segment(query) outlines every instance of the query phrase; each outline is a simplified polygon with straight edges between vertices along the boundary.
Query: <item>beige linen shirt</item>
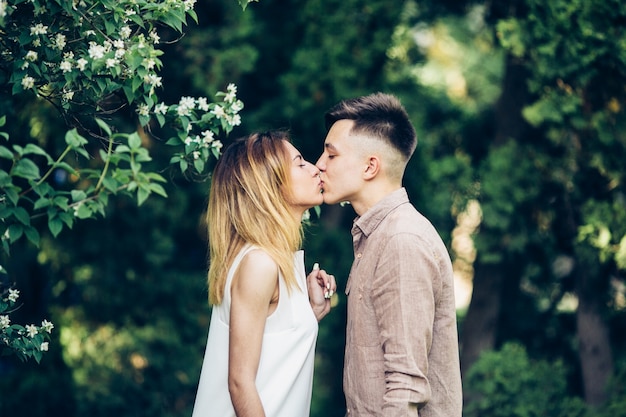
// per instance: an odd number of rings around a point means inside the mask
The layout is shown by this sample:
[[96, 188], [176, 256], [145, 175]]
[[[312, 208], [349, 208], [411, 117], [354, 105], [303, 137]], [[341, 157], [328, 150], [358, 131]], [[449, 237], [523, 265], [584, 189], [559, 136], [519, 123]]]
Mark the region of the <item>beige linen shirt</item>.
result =
[[386, 197], [356, 220], [352, 229], [355, 260], [352, 266], [345, 291], [348, 298], [347, 328], [344, 373], [344, 389], [348, 417], [374, 416], [379, 417], [460, 417], [462, 413], [462, 394], [452, 267], [448, 252], [436, 230], [410, 203], [405, 189], [401, 188]]

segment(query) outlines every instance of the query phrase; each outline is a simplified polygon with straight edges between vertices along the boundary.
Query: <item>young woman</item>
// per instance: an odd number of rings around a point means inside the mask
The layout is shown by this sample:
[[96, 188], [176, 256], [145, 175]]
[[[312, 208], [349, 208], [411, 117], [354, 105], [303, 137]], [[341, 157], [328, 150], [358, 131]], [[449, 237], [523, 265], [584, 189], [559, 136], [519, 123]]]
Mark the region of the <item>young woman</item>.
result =
[[254, 133], [237, 140], [224, 151], [213, 173], [207, 216], [209, 235], [210, 266], [208, 275], [209, 301], [213, 306], [207, 345], [192, 417], [301, 417], [309, 415], [312, 387], [314, 353], [319, 320], [330, 311], [329, 296], [337, 289], [334, 277], [316, 268], [305, 278], [303, 252], [299, 250], [302, 242], [301, 220], [305, 211], [323, 201], [319, 170], [300, 155], [285, 132]]

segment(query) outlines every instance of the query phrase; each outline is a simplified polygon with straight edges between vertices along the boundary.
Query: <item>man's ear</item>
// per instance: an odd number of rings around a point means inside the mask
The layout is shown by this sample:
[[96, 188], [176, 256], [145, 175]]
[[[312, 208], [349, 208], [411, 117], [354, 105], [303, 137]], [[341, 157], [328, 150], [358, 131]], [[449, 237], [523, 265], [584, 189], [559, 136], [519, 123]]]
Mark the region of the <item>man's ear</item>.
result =
[[372, 155], [368, 159], [366, 168], [363, 174], [363, 178], [366, 180], [370, 180], [376, 177], [380, 171], [381, 167], [381, 162], [378, 156]]

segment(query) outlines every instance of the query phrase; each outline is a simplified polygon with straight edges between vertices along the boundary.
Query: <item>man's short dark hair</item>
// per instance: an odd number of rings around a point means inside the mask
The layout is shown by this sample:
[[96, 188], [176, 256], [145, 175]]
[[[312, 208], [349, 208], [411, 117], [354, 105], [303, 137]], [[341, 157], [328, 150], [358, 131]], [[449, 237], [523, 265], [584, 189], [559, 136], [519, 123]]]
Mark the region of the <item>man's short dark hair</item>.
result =
[[383, 139], [400, 152], [408, 160], [414, 151], [417, 143], [416, 132], [405, 109], [395, 96], [382, 93], [376, 93], [370, 95], [344, 100], [332, 107], [325, 115], [325, 121], [326, 129], [329, 130], [335, 122], [346, 119], [354, 121], [353, 132], [365, 133]]

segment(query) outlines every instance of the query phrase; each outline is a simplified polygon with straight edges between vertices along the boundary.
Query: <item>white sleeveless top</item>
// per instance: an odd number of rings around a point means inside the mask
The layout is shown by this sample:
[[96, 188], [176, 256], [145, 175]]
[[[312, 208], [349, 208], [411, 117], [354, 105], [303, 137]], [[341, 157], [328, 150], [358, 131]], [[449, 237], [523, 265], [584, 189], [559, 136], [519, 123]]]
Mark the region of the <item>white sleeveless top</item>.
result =
[[[279, 276], [279, 300], [275, 311], [266, 319], [259, 365], [256, 380], [256, 386], [267, 417], [309, 417], [312, 388], [315, 346], [318, 329], [318, 323], [309, 303], [304, 265], [304, 251], [294, 253], [295, 273], [299, 288], [293, 288], [288, 292], [282, 275]], [[235, 259], [228, 272], [222, 304], [213, 306], [206, 350], [192, 417], [236, 417], [228, 389], [229, 324], [231, 296], [231, 285], [234, 274], [244, 255], [256, 247], [248, 245], [244, 247]]]

